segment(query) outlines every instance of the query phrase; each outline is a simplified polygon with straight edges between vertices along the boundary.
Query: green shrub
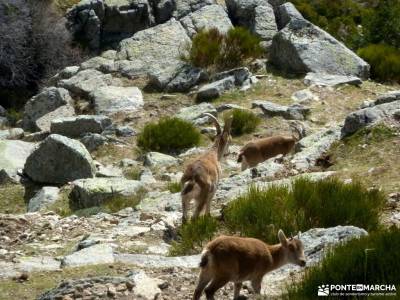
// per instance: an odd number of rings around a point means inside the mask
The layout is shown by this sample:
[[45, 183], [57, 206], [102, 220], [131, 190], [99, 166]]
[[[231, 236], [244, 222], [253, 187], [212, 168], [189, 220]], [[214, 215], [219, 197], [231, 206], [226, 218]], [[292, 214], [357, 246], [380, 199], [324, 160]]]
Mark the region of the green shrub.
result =
[[254, 131], [259, 124], [260, 124], [261, 120], [257, 115], [250, 111], [239, 109], [234, 109], [232, 113], [233, 118], [232, 122], [231, 131], [232, 134], [238, 136], [247, 133], [255, 132]]
[[218, 221], [214, 218], [208, 215], [205, 215], [198, 218], [183, 225], [178, 232], [179, 236], [179, 241], [173, 242], [172, 246], [170, 250], [170, 255], [176, 256], [197, 253], [202, 250], [206, 243], [212, 239], [214, 235], [218, 228]]
[[245, 236], [250, 236], [262, 239], [268, 242], [274, 241], [278, 230], [282, 229], [286, 232], [304, 231], [316, 227], [330, 227], [340, 225], [353, 225], [370, 230], [377, 229], [379, 224], [379, 215], [383, 208], [385, 201], [385, 196], [378, 190], [368, 190], [358, 183], [345, 184], [336, 178], [329, 178], [314, 182], [307, 178], [300, 178], [293, 181], [291, 187], [283, 186], [275, 186], [265, 189], [252, 186], [247, 192], [230, 203], [224, 211], [224, 217], [227, 228], [234, 232], [239, 232]]
[[400, 277], [398, 273], [400, 266], [400, 229], [395, 228], [385, 231], [377, 231], [359, 239], [354, 239], [336, 247], [325, 257], [321, 263], [307, 270], [302, 281], [295, 285], [290, 287], [286, 296], [287, 299], [314, 299], [316, 294], [316, 289], [319, 285], [326, 284], [395, 284], [398, 293], [400, 286]]
[[358, 50], [358, 55], [368, 62], [371, 66], [371, 77], [382, 80], [394, 80], [400, 82], [400, 50], [394, 47], [381, 44], [373, 44]]
[[246, 28], [236, 27], [230, 29], [226, 34], [222, 34], [215, 28], [199, 31], [194, 37], [192, 43], [187, 52], [187, 54], [182, 56], [182, 59], [192, 64], [193, 66], [203, 68], [209, 68], [219, 70], [232, 68], [242, 66], [247, 59], [260, 57], [263, 53], [263, 49], [260, 45], [260, 39], [248, 31]]
[[181, 191], [182, 187], [181, 183], [179, 182], [169, 182], [167, 186], [168, 190], [172, 193], [177, 193]]
[[171, 153], [176, 152], [195, 146], [199, 145], [201, 136], [198, 130], [189, 122], [176, 118], [163, 118], [157, 123], [148, 123], [138, 137], [138, 146], [147, 151], [156, 151], [166, 153]]
[[131, 167], [123, 171], [125, 178], [132, 180], [138, 180], [140, 179], [141, 169], [138, 167]]

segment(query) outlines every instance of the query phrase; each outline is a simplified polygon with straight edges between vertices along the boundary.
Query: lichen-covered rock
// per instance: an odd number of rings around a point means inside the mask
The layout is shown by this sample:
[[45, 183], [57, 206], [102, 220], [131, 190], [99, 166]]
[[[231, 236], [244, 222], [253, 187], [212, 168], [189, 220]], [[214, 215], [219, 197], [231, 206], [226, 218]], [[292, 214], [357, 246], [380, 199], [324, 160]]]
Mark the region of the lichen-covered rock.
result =
[[37, 126], [36, 121], [40, 118], [53, 111], [63, 106], [72, 106], [72, 99], [66, 89], [53, 87], [49, 87], [30, 99], [26, 104], [24, 108], [24, 112], [23, 119], [22, 123], [25, 130], [37, 131]]
[[270, 61], [278, 68], [287, 72], [303, 74], [310, 72], [323, 73], [337, 75], [345, 75], [356, 76], [362, 79], [367, 79], [369, 76], [369, 65], [341, 43], [326, 32], [306, 20], [298, 19], [293, 19], [280, 31], [274, 36], [270, 53]]
[[51, 123], [51, 127], [50, 129], [51, 133], [63, 135], [72, 138], [80, 137], [87, 133], [103, 133], [104, 129], [111, 125], [111, 119], [106, 116], [97, 115], [99, 116], [91, 115], [80, 115], [75, 117], [61, 118], [54, 119]]
[[35, 150], [31, 153], [27, 159], [24, 167], [24, 171], [33, 181], [41, 183], [64, 184], [77, 179], [94, 177], [96, 170], [92, 159], [89, 153], [84, 146], [84, 145], [79, 142], [57, 134], [52, 134], [37, 146]]

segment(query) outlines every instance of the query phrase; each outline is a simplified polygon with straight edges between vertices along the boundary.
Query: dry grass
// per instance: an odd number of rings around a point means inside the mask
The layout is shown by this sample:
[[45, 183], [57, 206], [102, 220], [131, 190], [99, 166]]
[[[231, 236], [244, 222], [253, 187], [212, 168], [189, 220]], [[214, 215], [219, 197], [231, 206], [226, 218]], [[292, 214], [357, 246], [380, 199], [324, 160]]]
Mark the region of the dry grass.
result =
[[6, 185], [0, 186], [0, 213], [5, 213], [14, 214], [25, 213], [27, 208], [24, 198], [25, 191], [23, 186], [14, 184], [8, 184]]

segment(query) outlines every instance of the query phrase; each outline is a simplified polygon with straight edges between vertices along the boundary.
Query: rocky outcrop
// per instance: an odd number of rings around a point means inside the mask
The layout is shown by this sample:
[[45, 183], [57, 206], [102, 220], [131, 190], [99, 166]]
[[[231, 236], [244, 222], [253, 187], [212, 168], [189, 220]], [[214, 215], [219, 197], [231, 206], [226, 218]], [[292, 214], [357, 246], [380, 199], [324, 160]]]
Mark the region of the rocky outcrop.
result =
[[92, 91], [90, 97], [92, 100], [96, 115], [97, 114], [109, 114], [119, 112], [132, 112], [137, 110], [143, 107], [144, 102], [142, 92], [136, 87], [126, 87], [109, 86], [105, 87], [101, 87]]
[[72, 138], [80, 137], [87, 133], [103, 133], [104, 129], [111, 125], [112, 122], [110, 118], [106, 116], [82, 115], [76, 116], [78, 117], [58, 118], [51, 122], [51, 133], [63, 135]]
[[[400, 113], [400, 100], [396, 100], [391, 102], [380, 104], [374, 106], [361, 109], [350, 114], [346, 117], [342, 131], [342, 137], [348, 136], [354, 133], [358, 130], [365, 127], [376, 123], [384, 119], [390, 119], [394, 117]], [[380, 101], [385, 102], [384, 99]]]
[[118, 197], [131, 197], [135, 195], [143, 185], [140, 181], [130, 180], [122, 178], [90, 178], [88, 179], [81, 179], [73, 182], [73, 188], [70, 197], [75, 205], [80, 208], [86, 208], [100, 205], [107, 200]]
[[263, 42], [265, 47], [269, 47], [274, 36], [277, 32], [277, 28], [274, 11], [272, 5], [266, 0], [227, 0], [226, 3], [229, 15], [232, 19], [232, 23], [236, 26], [241, 26], [247, 28], [253, 33], [259, 36]]
[[270, 53], [270, 61], [278, 68], [287, 72], [303, 74], [310, 72], [338, 75], [356, 76], [362, 79], [367, 79], [369, 76], [369, 65], [341, 43], [320, 28], [305, 20], [297, 19], [292, 19], [279, 33], [274, 36]]
[[[39, 126], [43, 128], [43, 123], [50, 124], [50, 122], [42, 121], [45, 119], [49, 121], [48, 114], [54, 111], [58, 110], [56, 115], [69, 115], [74, 114], [72, 99], [69, 94], [67, 90], [63, 88], [50, 87], [43, 90], [43, 91], [32, 98], [27, 102], [24, 108], [24, 113], [22, 122], [24, 130], [35, 131], [40, 130]], [[40, 118], [39, 124], [42, 124], [38, 126], [37, 122]]]
[[192, 38], [200, 29], [207, 30], [212, 28], [216, 28], [222, 33], [226, 33], [231, 27], [232, 29], [232, 24], [226, 12], [222, 6], [216, 4], [214, 5], [209, 5], [205, 6], [194, 12], [189, 14], [180, 20], [181, 23], [186, 30], [188, 36]]
[[31, 153], [34, 149], [34, 144], [26, 142], [21, 141], [7, 140], [0, 140], [0, 184], [9, 181], [17, 181], [18, 177], [17, 174], [19, 170], [23, 169], [26, 160]]
[[59, 199], [59, 188], [55, 187], [48, 186], [42, 188], [35, 194], [33, 198], [30, 199], [28, 205], [28, 212], [32, 212], [44, 210], [45, 209], [50, 205], [55, 202]]
[[362, 84], [362, 80], [356, 76], [334, 75], [319, 73], [315, 73], [309, 72], [311, 73], [307, 73], [306, 77], [304, 78], [304, 82], [306, 85], [317, 86], [327, 86], [336, 87], [340, 85], [346, 84], [353, 85], [358, 85]]
[[266, 116], [271, 117], [280, 116], [286, 119], [293, 120], [304, 120], [310, 111], [309, 108], [299, 104], [295, 104], [290, 106], [284, 106], [267, 101], [253, 101], [252, 104], [252, 108], [260, 108]]
[[31, 153], [27, 159], [24, 167], [24, 171], [33, 181], [41, 183], [64, 184], [77, 179], [84, 178], [94, 177], [96, 170], [92, 159], [89, 153], [84, 146], [84, 145], [79, 142], [57, 134], [52, 134], [37, 146], [35, 150]]
[[301, 14], [291, 2], [287, 2], [279, 6], [276, 12], [277, 16], [277, 25], [279, 30], [280, 30], [285, 27], [288, 23], [294, 19], [304, 19], [302, 15]]

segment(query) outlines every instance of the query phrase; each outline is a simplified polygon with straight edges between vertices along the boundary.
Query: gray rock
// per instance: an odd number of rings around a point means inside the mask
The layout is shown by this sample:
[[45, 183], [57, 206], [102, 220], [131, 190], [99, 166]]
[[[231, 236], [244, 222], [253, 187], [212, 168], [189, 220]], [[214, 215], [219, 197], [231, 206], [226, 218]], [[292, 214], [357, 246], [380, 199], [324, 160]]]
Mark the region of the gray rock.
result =
[[[168, 92], [186, 92], [196, 85], [207, 80], [209, 75], [203, 70], [198, 68], [194, 68], [190, 66], [184, 66], [170, 82], [165, 86], [165, 90]], [[154, 85], [156, 88], [160, 89], [164, 88], [163, 84], [158, 78], [150, 77], [150, 84]]]
[[175, 157], [161, 153], [155, 152], [150, 152], [146, 154], [145, 158], [144, 165], [150, 167], [160, 167], [158, 168], [170, 166], [178, 164], [178, 160]]
[[33, 272], [56, 271], [60, 270], [60, 262], [52, 257], [44, 256], [41, 256], [37, 257], [21, 257], [15, 267], [20, 272], [29, 272], [27, 273]]
[[108, 50], [106, 51], [105, 51], [101, 53], [101, 57], [111, 60], [115, 60], [116, 59], [117, 51], [115, 50]]
[[105, 87], [100, 87], [92, 92], [90, 96], [93, 101], [96, 114], [109, 114], [122, 111], [127, 111], [132, 112], [137, 110], [143, 107], [143, 96], [139, 88], [135, 87], [128, 87], [109, 86]]
[[203, 85], [198, 91], [196, 96], [197, 100], [198, 101], [209, 101], [219, 97], [226, 91], [231, 89], [235, 87], [235, 78], [234, 76], [230, 76], [208, 84]]
[[383, 119], [395, 117], [400, 111], [400, 99], [395, 101], [386, 103], [358, 110], [349, 114], [346, 118], [342, 130], [342, 137], [348, 136], [354, 133], [358, 130], [365, 127], [376, 123]]
[[84, 62], [80, 65], [80, 70], [93, 69], [95, 69], [101, 72], [108, 73], [115, 72], [116, 68], [113, 60], [105, 58], [101, 56], [97, 56], [90, 59]]
[[235, 80], [235, 85], [238, 86], [242, 86], [246, 80], [250, 78], [252, 74], [247, 67], [241, 67], [230, 70], [221, 72], [220, 72], [212, 76], [211, 81], [216, 81], [233, 76]]
[[140, 181], [130, 180], [122, 178], [90, 178], [88, 179], [81, 179], [73, 182], [73, 188], [70, 196], [72, 201], [80, 208], [86, 208], [101, 205], [105, 201], [113, 198], [114, 197], [130, 197], [135, 195], [140, 189], [144, 187]]
[[318, 159], [325, 153], [326, 153], [334, 142], [339, 140], [341, 135], [341, 127], [336, 126], [331, 128], [317, 132], [306, 137], [300, 140], [296, 145], [296, 151], [299, 151], [293, 157], [291, 161], [296, 169], [300, 171], [305, 171], [309, 170], [314, 167]]
[[183, 18], [179, 20], [183, 26], [186, 30], [188, 36], [192, 38], [199, 30], [208, 30], [214, 28], [218, 28], [219, 32], [226, 33], [231, 27], [232, 29], [232, 24], [225, 10], [221, 5], [216, 4], [214, 5], [207, 5], [187, 15]]
[[301, 14], [291, 2], [286, 2], [278, 7], [277, 12], [277, 21], [278, 29], [280, 30], [285, 27], [288, 23], [294, 19], [304, 19], [302, 15]]
[[90, 93], [97, 91], [99, 88], [112, 85], [115, 81], [111, 74], [105, 74], [99, 71], [92, 69], [88, 69], [86, 70], [82, 70], [72, 77], [68, 79], [64, 79], [59, 81], [58, 86], [62, 87], [77, 95], [84, 97], [88, 97]]
[[123, 175], [122, 170], [116, 167], [110, 165], [106, 166], [99, 164], [97, 167], [96, 177], [102, 177], [106, 178], [119, 177], [119, 178], [123, 177]]
[[204, 113], [209, 113], [215, 116], [217, 115], [217, 112], [215, 108], [212, 104], [208, 103], [202, 103], [197, 105], [186, 107], [181, 108], [177, 114], [175, 116], [182, 119], [190, 122], [194, 124], [201, 125], [209, 123], [209, 119], [208, 117], [204, 117]]
[[131, 77], [142, 75], [149, 75], [153, 77], [158, 77], [161, 86], [166, 86], [177, 74], [184, 64], [180, 58], [182, 49], [191, 43], [191, 42], [180, 22], [172, 19], [165, 23], [136, 33], [130, 38], [121, 41], [118, 49], [117, 58], [120, 62], [119, 69], [122, 74]]
[[173, 13], [173, 17], [179, 19], [185, 16], [190, 13], [200, 9], [205, 6], [214, 4], [218, 3], [214, 0], [175, 0], [175, 9]]
[[13, 128], [5, 130], [0, 130], [0, 140], [4, 139], [15, 140], [23, 138], [24, 134], [24, 130], [21, 128]]
[[367, 79], [369, 76], [369, 65], [341, 43], [320, 28], [305, 20], [297, 19], [293, 19], [280, 31], [274, 36], [270, 52], [270, 61], [280, 69], [287, 72], [303, 74], [310, 72], [338, 75], [356, 76], [362, 79]]
[[45, 209], [50, 205], [58, 200], [59, 196], [59, 188], [55, 187], [47, 186], [48, 187], [44, 187], [37, 192], [34, 196], [34, 197], [29, 200], [28, 208], [28, 212], [32, 212], [44, 210]]
[[131, 279], [135, 282], [134, 292], [135, 296], [139, 299], [150, 300], [157, 299], [160, 294], [161, 294], [161, 289], [158, 287], [164, 282], [161, 280], [156, 278], [152, 278], [148, 276], [143, 271], [133, 272], [129, 277]]
[[386, 103], [394, 102], [395, 101], [400, 100], [400, 91], [391, 91], [387, 93], [378, 97], [373, 103], [373, 105], [378, 105]]
[[197, 268], [200, 261], [201, 256], [199, 255], [186, 256], [176, 257], [169, 257], [157, 255], [135, 254], [115, 254], [115, 261], [119, 263], [126, 264], [130, 264], [135, 265], [139, 267], [154, 268], [170, 268], [174, 267], [187, 268]]
[[307, 73], [306, 78], [305, 76], [304, 82], [306, 85], [317, 86], [328, 86], [335, 87], [344, 84], [354, 85], [358, 85], [362, 84], [362, 83], [361, 79], [355, 76], [335, 75], [326, 74], [320, 73], [315, 73], [309, 72], [311, 73]]
[[117, 127], [116, 128], [116, 135], [120, 137], [128, 137], [135, 136], [137, 133], [132, 127], [128, 126], [119, 126]]
[[53, 111], [50, 112], [44, 115], [38, 119], [36, 120], [35, 125], [37, 129], [43, 132], [48, 132], [50, 131], [51, 123], [55, 118], [70, 117], [75, 116], [75, 110], [73, 106], [69, 104], [67, 104], [59, 107]]
[[228, 110], [236, 109], [245, 110], [247, 109], [243, 107], [235, 104], [226, 103], [228, 104], [223, 104], [219, 105], [216, 109], [218, 113]]
[[104, 129], [111, 125], [111, 121], [110, 117], [98, 115], [99, 116], [90, 115], [80, 115], [75, 117], [61, 118], [54, 119], [51, 123], [50, 132], [54, 134], [58, 134], [66, 136], [72, 138], [80, 137], [87, 133], [103, 133]]
[[27, 130], [37, 130], [36, 121], [40, 118], [62, 106], [68, 105], [72, 105], [72, 99], [66, 89], [53, 87], [48, 87], [50, 88], [45, 88], [42, 92], [30, 99], [26, 104], [24, 108], [23, 123], [23, 128]]
[[0, 183], [8, 181], [17, 181], [18, 177], [17, 174], [19, 169], [23, 169], [26, 160], [33, 150], [35, 144], [21, 141], [7, 140], [0, 140]]
[[75, 75], [79, 70], [80, 67], [78, 66], [69, 66], [60, 71], [59, 76], [60, 79], [68, 79]]
[[94, 134], [90, 133], [85, 135], [80, 139], [80, 142], [85, 145], [86, 149], [90, 152], [94, 151], [95, 150], [106, 143], [108, 139], [100, 134]]
[[84, 145], [79, 142], [57, 134], [52, 134], [37, 146], [35, 150], [31, 153], [27, 159], [24, 167], [24, 171], [33, 181], [42, 183], [63, 184], [81, 178], [90, 178], [94, 176], [96, 171], [93, 161], [89, 153], [84, 146]]
[[6, 109], [0, 105], [0, 117], [5, 117], [7, 113]]
[[252, 32], [260, 37], [268, 47], [273, 37], [277, 32], [277, 27], [274, 14], [273, 7], [269, 4], [267, 0], [227, 0], [226, 3], [228, 10], [229, 15], [234, 25], [238, 26], [242, 26], [248, 29]]
[[37, 132], [29, 134], [25, 134], [23, 138], [23, 141], [28, 142], [34, 143], [36, 142], [40, 142], [42, 141], [50, 135], [50, 132], [48, 131], [39, 131], [41, 132]]
[[62, 267], [75, 267], [92, 265], [101, 264], [110, 264], [114, 263], [114, 257], [113, 250], [111, 246], [107, 244], [97, 244], [92, 246], [78, 251], [66, 256], [62, 260]]
[[289, 106], [284, 106], [267, 101], [253, 101], [252, 104], [252, 108], [261, 108], [261, 109], [265, 115], [271, 117], [280, 116], [286, 119], [293, 120], [304, 120], [311, 109], [298, 104], [296, 104]]
[[299, 103], [305, 102], [319, 100], [319, 97], [313, 94], [310, 90], [306, 89], [295, 92], [295, 93], [292, 94], [291, 99], [297, 102], [301, 102]]
[[147, 185], [149, 184], [153, 184], [157, 182], [152, 173], [150, 169], [146, 168], [140, 173], [140, 180], [143, 184]]
[[9, 124], [8, 118], [4, 117], [0, 117], [0, 128], [2, 128], [8, 126]]

